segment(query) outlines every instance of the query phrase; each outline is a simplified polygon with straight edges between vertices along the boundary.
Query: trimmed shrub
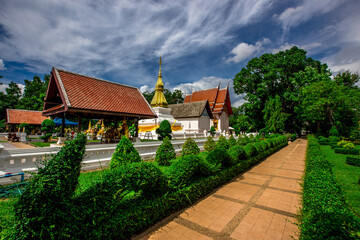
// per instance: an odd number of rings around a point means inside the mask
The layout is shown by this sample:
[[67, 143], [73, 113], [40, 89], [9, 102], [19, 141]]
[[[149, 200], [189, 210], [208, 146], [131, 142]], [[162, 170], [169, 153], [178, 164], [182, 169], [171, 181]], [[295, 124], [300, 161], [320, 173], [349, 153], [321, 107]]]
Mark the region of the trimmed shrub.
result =
[[230, 135], [229, 140], [228, 138], [228, 142], [229, 148], [230, 148], [236, 145], [237, 144], [236, 140], [233, 135]]
[[245, 146], [246, 144], [251, 142], [250, 138], [245, 135], [241, 137], [239, 136], [238, 140], [238, 144], [241, 145]]
[[243, 146], [238, 145], [234, 145], [236, 146], [231, 147], [228, 151], [229, 154], [231, 159], [231, 163], [234, 164], [235, 164], [243, 160], [246, 160], [246, 154], [244, 149]]
[[169, 166], [170, 164], [170, 160], [174, 159], [176, 156], [175, 150], [171, 142], [168, 137], [165, 137], [162, 144], [159, 147], [156, 152], [155, 160], [159, 165], [164, 166]]
[[291, 138], [291, 142], [295, 141], [297, 139], [297, 135], [295, 134], [291, 134], [290, 137]]
[[354, 149], [355, 147], [355, 146], [352, 142], [348, 142], [342, 146], [344, 147], [342, 148], [347, 149]]
[[260, 153], [266, 150], [267, 149], [264, 149], [262, 144], [260, 142], [256, 142], [254, 143], [253, 144], [253, 145], [257, 150], [258, 153]]
[[[177, 188], [183, 187], [189, 184], [195, 180], [202, 177], [207, 176], [212, 174], [213, 172], [207, 168], [210, 165], [205, 164], [203, 159], [201, 159], [198, 155], [192, 155], [184, 156], [182, 159], [176, 162], [170, 167], [168, 171], [170, 182], [170, 186]], [[216, 168], [220, 171], [220, 166]]]
[[249, 144], [246, 144], [244, 148], [245, 152], [248, 157], [249, 158], [253, 157], [257, 155], [257, 150], [252, 143], [247, 143]]
[[330, 128], [329, 132], [329, 136], [332, 136], [339, 137], [339, 133], [335, 126], [334, 125]]
[[131, 163], [138, 162], [142, 161], [140, 155], [131, 142], [127, 137], [122, 137], [119, 143], [116, 148], [114, 153], [112, 156], [111, 161], [109, 165], [111, 169], [115, 168], [119, 166], [124, 165]]
[[59, 152], [51, 158], [44, 161], [44, 167], [38, 169], [38, 173], [33, 176], [25, 190], [18, 200], [15, 206], [16, 232], [16, 239], [63, 239], [68, 238], [70, 232], [73, 227], [71, 223], [75, 221], [75, 216], [71, 215], [72, 205], [72, 200], [78, 181], [81, 169], [81, 165], [85, 152], [86, 136], [80, 133], [74, 141], [66, 142]]
[[334, 142], [335, 143], [339, 142], [339, 137], [335, 136], [330, 136], [328, 139], [330, 145], [330, 142]]
[[227, 167], [233, 165], [232, 160], [229, 154], [225, 148], [216, 148], [208, 154], [207, 158], [206, 156], [206, 161], [211, 164], [216, 165], [216, 166], [219, 165], [223, 167]]
[[346, 163], [350, 165], [359, 166], [360, 168], [360, 158], [358, 157], [347, 156], [346, 159]]
[[339, 148], [335, 148], [335, 153], [346, 154], [352, 154], [357, 155], [359, 154], [359, 150], [357, 149], [351, 149]]
[[265, 142], [266, 143], [268, 147], [266, 148], [271, 149], [273, 147], [272, 140], [270, 139], [266, 139]]
[[210, 136], [208, 136], [206, 142], [204, 144], [204, 148], [205, 150], [210, 152], [211, 151], [215, 149], [216, 148], [216, 144], [212, 137]]
[[42, 122], [41, 127], [42, 125], [41, 131], [46, 135], [41, 136], [40, 138], [44, 140], [44, 142], [47, 142], [50, 137], [51, 137], [53, 132], [54, 132], [54, 129], [56, 126], [55, 122], [51, 119], [46, 119]]
[[329, 142], [328, 138], [327, 138], [320, 136], [318, 140], [319, 144], [322, 145], [328, 145], [329, 143]]
[[220, 136], [217, 142], [216, 143], [216, 148], [220, 148], [229, 149], [229, 145], [227, 140], [226, 139], [223, 135], [220, 135]]
[[184, 144], [182, 148], [182, 157], [186, 156], [188, 155], [197, 154], [201, 151], [200, 150], [196, 143], [193, 139], [189, 138], [188, 138]]
[[268, 144], [263, 140], [259, 142], [262, 147], [264, 151], [268, 150], [269, 148]]
[[163, 120], [160, 124], [159, 128], [157, 130], [156, 128], [156, 133], [159, 134], [158, 138], [159, 140], [163, 140], [166, 137], [168, 137], [171, 141], [172, 137], [171, 135], [172, 131], [171, 126], [168, 120]]
[[299, 228], [300, 230], [302, 239], [315, 239], [356, 239], [354, 230], [359, 229], [360, 225], [356, 218], [345, 203], [344, 197], [332, 174], [331, 166], [321, 151], [320, 146], [314, 136], [308, 136], [308, 145], [306, 159], [306, 166], [304, 178], [302, 202], [303, 202], [303, 207], [301, 211]]
[[211, 126], [209, 132], [213, 138], [214, 134], [215, 136], [216, 131], [214, 126]]

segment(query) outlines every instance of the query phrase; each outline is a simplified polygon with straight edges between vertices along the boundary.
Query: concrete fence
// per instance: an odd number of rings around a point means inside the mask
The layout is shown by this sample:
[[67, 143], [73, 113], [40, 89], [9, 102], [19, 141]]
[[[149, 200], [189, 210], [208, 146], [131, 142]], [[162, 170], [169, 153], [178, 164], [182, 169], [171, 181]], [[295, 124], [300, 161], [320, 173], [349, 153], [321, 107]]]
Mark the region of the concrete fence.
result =
[[[12, 173], [25, 172], [25, 178], [29, 177], [30, 172], [35, 172], [37, 169], [36, 165], [41, 163], [45, 158], [57, 153], [60, 148], [56, 147], [37, 148], [27, 149], [5, 150], [0, 144], [0, 176], [8, 172]], [[99, 144], [95, 145], [87, 145], [82, 168], [83, 171], [92, 170], [107, 167], [115, 150], [117, 144]], [[161, 144], [161, 142], [142, 142], [134, 144], [141, 157], [145, 160], [153, 159], [155, 157], [156, 151]], [[173, 140], [172, 142], [176, 152], [180, 153], [185, 140]], [[13, 177], [9, 178], [4, 178], [0, 179], [0, 184], [7, 184], [13, 182], [20, 181], [20, 177]], [[202, 151], [206, 139], [194, 139], [194, 140]]]

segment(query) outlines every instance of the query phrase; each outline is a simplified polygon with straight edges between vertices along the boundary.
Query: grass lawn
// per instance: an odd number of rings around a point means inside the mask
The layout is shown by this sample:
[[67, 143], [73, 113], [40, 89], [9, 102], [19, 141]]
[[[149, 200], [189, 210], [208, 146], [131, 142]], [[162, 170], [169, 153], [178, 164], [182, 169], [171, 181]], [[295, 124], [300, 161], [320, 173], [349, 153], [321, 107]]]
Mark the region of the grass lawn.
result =
[[39, 147], [50, 147], [51, 142], [33, 142], [29, 144]]
[[[321, 148], [326, 157], [331, 164], [334, 176], [336, 180], [339, 184], [345, 195], [347, 202], [351, 207], [353, 209], [360, 215], [360, 186], [359, 182], [360, 174], [360, 167], [350, 165], [346, 164], [346, 156], [349, 155], [341, 154], [336, 154], [332, 148], [326, 145], [322, 145]], [[356, 146], [356, 147], [360, 149], [360, 146]]]

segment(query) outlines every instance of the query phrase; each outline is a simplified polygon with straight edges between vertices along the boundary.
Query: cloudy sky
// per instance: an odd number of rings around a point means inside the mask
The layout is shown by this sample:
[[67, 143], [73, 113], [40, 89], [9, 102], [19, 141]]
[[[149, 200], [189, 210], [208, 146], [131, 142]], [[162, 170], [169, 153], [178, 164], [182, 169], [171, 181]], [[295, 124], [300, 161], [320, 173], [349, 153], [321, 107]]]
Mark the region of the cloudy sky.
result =
[[[48, 74], [53, 66], [70, 71], [138, 87], [144, 90], [153, 88], [157, 78], [159, 55], [163, 58], [163, 80], [168, 89], [178, 88], [189, 93], [192, 87], [196, 90], [214, 87], [221, 83], [221, 88], [232, 84], [232, 79], [250, 59], [265, 53], [288, 49], [295, 45], [306, 50], [309, 56], [328, 64], [333, 72], [348, 70], [355, 72], [360, 70], [360, 1], [356, 0], [224, 0], [193, 0], [187, 1], [177, 0], [128, 0], [99, 0], [95, 1], [83, 0], [0, 0], [0, 73], [3, 77], [3, 89], [11, 80], [22, 84], [24, 79], [31, 79], [35, 74], [43, 78], [44, 74]], [[231, 87], [231, 98], [233, 105], [237, 106], [242, 103], [241, 96], [236, 96]]]

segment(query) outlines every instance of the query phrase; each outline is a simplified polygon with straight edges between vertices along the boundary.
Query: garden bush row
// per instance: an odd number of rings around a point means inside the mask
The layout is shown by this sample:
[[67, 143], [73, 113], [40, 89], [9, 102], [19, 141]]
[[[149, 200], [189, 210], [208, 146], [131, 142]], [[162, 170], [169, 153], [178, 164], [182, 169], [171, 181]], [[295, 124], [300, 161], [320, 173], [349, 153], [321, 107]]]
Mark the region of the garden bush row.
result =
[[344, 196], [335, 180], [329, 163], [321, 151], [320, 145], [314, 136], [308, 136], [308, 145], [306, 159], [306, 167], [304, 177], [302, 202], [303, 206], [300, 217], [300, 239], [357, 239], [356, 235], [360, 228], [360, 223], [353, 213], [345, 203]]
[[360, 157], [356, 157], [348, 156], [346, 158], [346, 163], [350, 165], [359, 166], [360, 168]]
[[[199, 152], [193, 141], [189, 140], [188, 144], [184, 145], [183, 156], [164, 171], [160, 171], [155, 164], [138, 160], [137, 154], [127, 150], [125, 146], [132, 148], [126, 143], [127, 139], [122, 140], [115, 151], [110, 168], [102, 171], [102, 177], [85, 190], [75, 195], [75, 189], [78, 180], [81, 162], [84, 152], [85, 139], [81, 135], [75, 142], [71, 142], [62, 149], [49, 163], [34, 179], [27, 190], [20, 199], [16, 216], [17, 220], [15, 239], [35, 238], [40, 239], [126, 239], [152, 225], [172, 213], [190, 204], [213, 190], [281, 148], [287, 145], [287, 140], [285, 136], [281, 136], [254, 144], [249, 142], [244, 146], [237, 144], [231, 147], [222, 140], [204, 157]], [[173, 157], [172, 150], [162, 156], [167, 159]], [[55, 169], [59, 174], [53, 176]], [[40, 187], [40, 191], [35, 190]], [[64, 161], [67, 156], [68, 160]]]
[[357, 155], [359, 154], [359, 150], [357, 149], [347, 149], [339, 147], [340, 148], [334, 148], [335, 152], [335, 153], [346, 154], [352, 154]]

